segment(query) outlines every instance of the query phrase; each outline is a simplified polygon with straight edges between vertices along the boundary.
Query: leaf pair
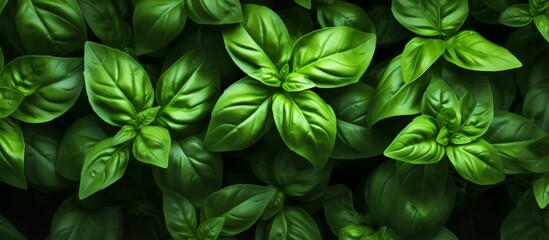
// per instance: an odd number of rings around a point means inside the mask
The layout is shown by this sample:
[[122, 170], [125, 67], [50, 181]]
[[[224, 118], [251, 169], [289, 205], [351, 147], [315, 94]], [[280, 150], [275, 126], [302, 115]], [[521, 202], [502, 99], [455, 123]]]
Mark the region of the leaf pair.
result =
[[300, 38], [293, 45], [287, 30], [282, 21], [273, 11], [265, 7], [254, 5], [243, 5], [244, 19], [241, 24], [226, 26], [223, 31], [223, 36], [227, 50], [235, 63], [249, 76], [235, 83], [224, 92], [214, 108], [205, 141], [208, 149], [214, 151], [226, 151], [243, 149], [252, 145], [272, 126], [273, 120], [283, 140], [289, 148], [304, 157], [314, 165], [321, 167], [325, 164], [329, 157], [335, 143], [336, 122], [333, 110], [315, 93], [307, 89], [314, 87], [329, 88], [344, 86], [356, 82], [369, 65], [375, 46], [375, 38], [373, 34], [364, 33], [345, 27], [328, 28], [315, 31]]
[[485, 79], [481, 80], [472, 90], [468, 92], [458, 101], [454, 93], [444, 81], [439, 79], [433, 79], [422, 99], [422, 115], [417, 117], [404, 129], [400, 133], [384, 152], [387, 157], [414, 164], [431, 164], [440, 161], [446, 154], [459, 174], [465, 178], [478, 184], [492, 184], [503, 180], [505, 175], [503, 169], [503, 165], [495, 148], [487, 142], [479, 138], [487, 131], [493, 118], [493, 102], [489, 82]]

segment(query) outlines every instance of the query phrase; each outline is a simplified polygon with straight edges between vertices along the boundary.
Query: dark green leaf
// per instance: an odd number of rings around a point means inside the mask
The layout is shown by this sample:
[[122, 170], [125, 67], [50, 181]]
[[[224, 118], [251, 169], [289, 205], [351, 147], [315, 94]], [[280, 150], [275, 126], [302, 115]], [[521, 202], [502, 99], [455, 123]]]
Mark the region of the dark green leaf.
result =
[[292, 51], [291, 67], [293, 72], [297, 72], [306, 75], [314, 82], [317, 87], [324, 88], [331, 88], [344, 86], [358, 81], [369, 65], [374, 53], [376, 40], [375, 34], [362, 32], [351, 28], [343, 27], [332, 27], [320, 29], [307, 34], [300, 38], [295, 44]]
[[169, 161], [170, 148], [171, 140], [168, 130], [162, 127], [156, 126], [145, 126], [140, 129], [133, 143], [132, 152], [134, 157], [139, 161], [144, 163], [154, 165], [163, 168], [167, 168]]
[[500, 235], [501, 240], [529, 239], [534, 240], [540, 240], [547, 239], [549, 236], [548, 227], [545, 219], [547, 219], [547, 211], [539, 208], [536, 203], [532, 194], [528, 194], [527, 197], [523, 197], [515, 207], [504, 220], [501, 226]]
[[359, 6], [354, 4], [343, 1], [335, 1], [328, 4], [323, 5], [317, 9], [317, 17], [319, 24], [323, 27], [348, 26], [363, 32], [376, 33], [375, 28], [373, 23], [366, 12]]
[[402, 130], [389, 146], [385, 149], [384, 154], [386, 156], [398, 160], [414, 164], [430, 164], [435, 163], [441, 160], [445, 153], [444, 146], [437, 143], [436, 139], [439, 132], [435, 120], [431, 117], [421, 115], [423, 116], [416, 117], [407, 127]]
[[528, 4], [516, 4], [509, 7], [503, 12], [501, 14], [498, 21], [499, 23], [507, 26], [516, 27], [522, 27], [527, 25], [531, 23], [533, 18], [530, 13]]
[[524, 148], [518, 157], [519, 162], [521, 166], [525, 168], [531, 172], [538, 173], [544, 173], [549, 171], [549, 149], [546, 147], [549, 146], [549, 135], [530, 143], [525, 149]]
[[84, 240], [103, 239], [121, 239], [123, 232], [123, 212], [121, 208], [102, 208], [93, 210], [89, 210], [79, 206], [74, 197], [70, 197], [62, 203], [55, 213], [52, 220], [49, 237], [52, 239], [61, 240], [80, 239]]
[[[93, 32], [104, 44], [121, 50], [127, 47], [131, 47], [132, 41], [132, 30], [130, 25], [126, 22], [125, 17], [122, 13], [122, 9], [119, 8], [117, 2], [109, 0], [77, 0], [79, 6], [82, 12], [84, 18]], [[122, 1], [121, 4], [125, 4]]]
[[28, 54], [33, 54], [63, 56], [69, 56], [82, 50], [84, 43], [87, 38], [87, 31], [82, 14], [75, 0], [22, 0], [17, 3], [15, 18], [15, 27], [20, 38], [25, 40], [20, 42], [23, 46]]
[[284, 209], [267, 223], [266, 230], [265, 239], [295, 239], [312, 240], [321, 239], [320, 231], [316, 223], [310, 215], [303, 209], [296, 207], [285, 207]]
[[212, 116], [204, 142], [206, 149], [213, 151], [221, 151], [240, 150], [249, 147], [262, 137], [262, 136], [272, 125], [271, 103], [272, 101], [271, 97], [273, 90], [267, 87], [263, 84], [251, 78], [247, 77], [231, 85], [221, 96], [217, 102], [212, 112]]
[[90, 103], [96, 113], [105, 121], [113, 126], [134, 125], [139, 112], [152, 107], [154, 98], [153, 88], [146, 71], [142, 68], [140, 64], [124, 52], [95, 43], [87, 42], [84, 55], [84, 73], [86, 89]]
[[285, 196], [284, 192], [274, 186], [268, 185], [276, 190], [275, 194], [264, 211], [262, 216], [262, 220], [266, 221], [270, 219], [281, 211], [284, 206], [285, 200]]
[[203, 119], [209, 115], [216, 102], [220, 86], [220, 78], [211, 60], [204, 50], [200, 50], [190, 52], [184, 55], [166, 71], [161, 76], [156, 87], [156, 97], [158, 105], [162, 107], [156, 118], [156, 122], [176, 134], [185, 134], [193, 132], [196, 125], [202, 123]]
[[87, 153], [81, 173], [79, 193], [79, 199], [83, 199], [109, 186], [120, 179], [123, 175], [125, 171], [129, 161], [131, 149], [131, 145], [127, 144], [113, 145], [111, 137], [95, 144]]
[[425, 36], [451, 35], [459, 29], [467, 17], [468, 13], [468, 0], [396, 0], [392, 2], [392, 11], [395, 17], [401, 24], [414, 33]]
[[449, 173], [448, 161], [439, 161], [438, 163], [432, 164], [412, 164], [401, 162], [396, 162], [396, 183], [400, 192], [409, 202], [417, 206], [423, 206], [421, 211], [428, 212], [437, 206], [437, 202], [444, 197], [444, 193], [446, 189], [446, 182], [441, 180], [446, 180]]
[[0, 181], [22, 189], [27, 189], [27, 182], [25, 178], [24, 167], [25, 144], [21, 128], [10, 119], [0, 119], [0, 142]]
[[549, 10], [549, 3], [545, 0], [529, 0], [528, 3], [529, 1], [530, 10], [531, 14], [536, 15], [544, 14], [548, 12]]
[[327, 162], [335, 143], [336, 127], [336, 120], [335, 115], [331, 107], [327, 104], [315, 93], [309, 90], [300, 92], [288, 93], [274, 93], [272, 108], [275, 123], [280, 134], [284, 142], [290, 149], [306, 159], [314, 166], [322, 168]]
[[294, 0], [296, 3], [303, 7], [307, 9], [311, 9], [311, 0]]
[[[1, 215], [0, 216], [0, 238], [4, 239], [17, 240], [26, 240], [27, 238], [19, 232], [19, 231], [16, 227], [12, 225], [8, 219]], [[2, 3], [0, 0], [0, 11], [1, 13]]]
[[481, 185], [491, 185], [503, 181], [505, 178], [504, 167], [496, 149], [483, 139], [479, 139], [466, 145], [448, 146], [446, 150], [449, 158], [457, 172], [464, 178], [474, 183]]
[[198, 240], [216, 240], [222, 231], [224, 227], [224, 223], [226, 219], [222, 217], [216, 217], [208, 219], [207, 220], [201, 223], [197, 230], [197, 234], [196, 235]]
[[446, 60], [455, 64], [460, 67], [470, 70], [479, 71], [501, 71], [521, 67], [522, 63], [511, 53], [506, 49], [486, 39], [476, 32], [471, 30], [466, 30], [455, 34], [446, 41], [446, 52], [443, 54]]
[[190, 201], [185, 197], [177, 192], [169, 191], [163, 191], [163, 211], [167, 228], [173, 238], [177, 240], [182, 239], [189, 239], [195, 237], [195, 233], [197, 226], [197, 216], [194, 208]]
[[225, 221], [221, 234], [227, 236], [232, 236], [240, 233], [251, 227], [260, 217], [275, 193], [274, 189], [266, 187], [248, 184], [237, 184], [231, 185], [209, 195], [206, 200], [203, 208], [201, 212], [201, 219], [209, 219], [217, 217], [222, 217]]
[[549, 102], [549, 84], [536, 84], [528, 91], [524, 97], [524, 102], [522, 108], [522, 114], [525, 118], [530, 119], [539, 126], [546, 131], [549, 131], [549, 105], [545, 103]]
[[243, 16], [241, 6], [239, 0], [219, 0], [215, 1], [203, 0], [185, 0], [185, 8], [188, 14], [190, 19], [199, 24], [227, 24], [238, 23], [243, 20]]
[[161, 49], [177, 37], [177, 36], [183, 29], [185, 25], [187, 16], [184, 10], [184, 0], [143, 0], [136, 3], [132, 19], [135, 37], [135, 50], [137, 55], [152, 53]]
[[404, 82], [409, 83], [415, 80], [425, 73], [438, 58], [443, 54], [445, 50], [445, 46], [443, 41], [439, 39], [424, 38], [420, 37], [415, 37], [408, 42], [405, 47], [402, 56], [402, 66], [404, 66], [402, 69], [403, 78]]
[[340, 231], [344, 229], [346, 226], [353, 225], [359, 225], [365, 223], [364, 219], [354, 208], [352, 192], [347, 186], [343, 185], [335, 185], [328, 188], [323, 198], [323, 204], [325, 217], [329, 227], [334, 235], [339, 235]]

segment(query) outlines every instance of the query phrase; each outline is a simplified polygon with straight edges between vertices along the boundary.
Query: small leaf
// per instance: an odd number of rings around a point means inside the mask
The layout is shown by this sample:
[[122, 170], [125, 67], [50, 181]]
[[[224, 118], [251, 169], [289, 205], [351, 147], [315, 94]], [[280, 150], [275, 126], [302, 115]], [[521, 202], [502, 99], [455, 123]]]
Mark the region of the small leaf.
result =
[[290, 92], [297, 92], [306, 90], [315, 87], [315, 83], [312, 81], [305, 75], [298, 73], [291, 73], [286, 76], [286, 77], [282, 85], [282, 87], [285, 91]]
[[185, 197], [177, 192], [169, 191], [163, 191], [163, 210], [166, 226], [171, 236], [175, 239], [186, 239], [195, 237], [195, 232], [197, 225], [197, 216], [194, 208], [190, 201]]
[[419, 37], [415, 37], [408, 42], [405, 47], [402, 56], [402, 69], [403, 79], [405, 83], [409, 83], [415, 80], [425, 73], [434, 62], [443, 54], [445, 50], [445, 46], [443, 41], [439, 39], [425, 38]]
[[185, 0], [185, 7], [186, 11], [191, 19], [195, 22], [199, 24], [216, 24], [214, 25], [223, 24], [230, 24], [242, 22], [243, 18], [242, 10], [240, 2], [237, 0], [218, 0], [214, 1], [204, 0]]
[[549, 206], [549, 173], [545, 173], [541, 174], [534, 174], [533, 185], [533, 190], [536, 201], [541, 209], [544, 209], [548, 204]]
[[534, 21], [537, 28], [540, 33], [545, 39], [545, 40], [549, 42], [549, 11], [544, 15], [539, 15], [535, 17], [534, 16]]
[[156, 116], [160, 109], [160, 106], [156, 106], [142, 111], [137, 114], [135, 127], [137, 127], [139, 129], [145, 126], [147, 126], [151, 124], [154, 121]]
[[[449, 87], [445, 81], [439, 78], [432, 79], [423, 96], [421, 107], [421, 114], [430, 116], [434, 118], [438, 118], [439, 113], [444, 109], [457, 109], [459, 105], [458, 104], [458, 100], [453, 90]], [[454, 115], [459, 119], [459, 115], [456, 115], [454, 111]], [[449, 110], [445, 110], [447, 114]]]
[[517, 4], [510, 6], [503, 12], [501, 14], [498, 21], [499, 23], [507, 26], [516, 27], [522, 27], [527, 25], [531, 23], [533, 18], [530, 14], [528, 4]]
[[88, 197], [96, 192], [101, 190], [109, 186], [119, 180], [123, 175], [129, 162], [131, 145], [127, 144], [117, 145], [113, 145], [111, 137], [98, 143], [87, 153], [84, 161], [84, 165], [82, 169], [79, 192], [79, 199], [83, 199]]
[[311, 0], [294, 0], [296, 3], [303, 7], [307, 9], [311, 9]]
[[248, 72], [248, 74], [251, 78], [255, 79], [268, 86], [273, 87], [278, 87], [281, 85], [281, 81], [279, 78], [277, 69], [271, 68], [262, 67], [260, 68], [250, 72]]
[[486, 79], [482, 79], [475, 84], [473, 88], [460, 99], [459, 103], [461, 114], [461, 125], [458, 132], [471, 139], [474, 140], [482, 136], [488, 129], [492, 121], [494, 113], [493, 100], [492, 93], [489, 81]]
[[22, 132], [20, 126], [9, 119], [5, 118], [6, 119], [0, 119], [0, 142], [0, 181], [22, 189], [27, 189], [27, 183], [24, 172], [24, 166], [25, 144]]
[[129, 125], [126, 125], [122, 127], [113, 138], [112, 143], [113, 145], [117, 145], [131, 141], [136, 137], [138, 132], [137, 131], [133, 126]]
[[208, 219], [207, 220], [201, 223], [197, 230], [197, 231], [196, 235], [198, 240], [216, 240], [222, 231], [222, 230], [224, 226], [225, 218], [221, 217], [216, 217]]
[[470, 30], [466, 30], [455, 34], [446, 41], [446, 49], [444, 56], [446, 60], [455, 64], [460, 67], [470, 70], [479, 71], [502, 71], [521, 67], [522, 63], [512, 54], [506, 49], [489, 41], [476, 32]]
[[149, 164], [157, 166], [163, 168], [167, 168], [169, 161], [169, 156], [171, 140], [168, 130], [162, 127], [154, 126], [145, 126], [140, 129], [133, 143], [132, 151], [133, 155], [138, 161]]
[[445, 152], [444, 147], [437, 143], [436, 139], [439, 132], [434, 119], [428, 116], [418, 116], [400, 132], [394, 140], [387, 148], [384, 152], [385, 156], [398, 160], [414, 164], [428, 164], [435, 163], [441, 160]]
[[481, 139], [475, 141], [465, 145], [451, 146], [445, 147], [449, 158], [457, 172], [464, 178], [474, 183], [481, 185], [488, 185], [495, 184], [504, 180], [505, 176], [503, 165], [496, 149], [487, 142]]

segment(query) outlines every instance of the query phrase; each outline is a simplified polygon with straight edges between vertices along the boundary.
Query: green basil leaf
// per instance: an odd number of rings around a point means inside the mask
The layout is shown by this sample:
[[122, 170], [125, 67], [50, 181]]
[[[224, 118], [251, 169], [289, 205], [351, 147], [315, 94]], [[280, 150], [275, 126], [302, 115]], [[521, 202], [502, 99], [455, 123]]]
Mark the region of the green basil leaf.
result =
[[[344, 86], [353, 83], [357, 82], [371, 62], [375, 48], [376, 41], [375, 34], [362, 32], [351, 28], [343, 27], [332, 27], [320, 29], [307, 34], [300, 38], [295, 44], [292, 51], [292, 57], [291, 61], [292, 72], [297, 72], [308, 76], [319, 88], [331, 88]], [[312, 47], [313, 46], [323, 46], [322, 48]]]
[[315, 83], [308, 78], [308, 76], [298, 73], [293, 72], [287, 75], [284, 82], [283, 81], [282, 87], [285, 91], [290, 92], [297, 92], [306, 90], [315, 87]]
[[548, 13], [546, 12], [549, 11], [549, 4], [547, 1], [541, 0], [528, 0], [529, 3], [531, 14], [535, 16], [536, 15]]
[[526, 94], [524, 98], [522, 113], [523, 116], [529, 119], [536, 124], [546, 131], [549, 131], [549, 114], [547, 102], [549, 98], [549, 84], [539, 85], [531, 88]]
[[5, 118], [9, 116], [14, 112], [18, 109], [17, 108], [21, 103], [25, 97], [25, 95], [19, 91], [13, 90], [9, 88], [0, 87], [0, 119]]
[[187, 198], [180, 194], [172, 191], [163, 191], [162, 199], [163, 201], [163, 210], [166, 226], [171, 236], [175, 239], [189, 239], [195, 237], [195, 231], [197, 227], [197, 216], [193, 205]]
[[533, 192], [537, 203], [540, 208], [543, 209], [548, 205], [549, 205], [549, 173], [544, 173], [542, 174], [536, 174], [534, 175], [533, 184]]
[[451, 35], [459, 29], [467, 18], [469, 10], [468, 5], [468, 1], [464, 0], [397, 0], [392, 2], [392, 12], [396, 19], [405, 27], [416, 34], [426, 36]]
[[75, 0], [22, 0], [17, 3], [15, 18], [15, 27], [20, 38], [25, 40], [20, 42], [28, 54], [33, 54], [63, 56], [69, 56], [82, 50], [83, 45], [87, 38], [87, 30], [80, 10]]
[[216, 1], [200, 0], [185, 0], [185, 8], [188, 15], [190, 19], [199, 24], [229, 24], [242, 22], [243, 18], [242, 9], [239, 0], [220, 0]]
[[520, 154], [518, 158], [521, 166], [534, 173], [543, 173], [549, 171], [549, 150], [547, 147], [549, 143], [549, 136], [546, 136], [533, 142], [528, 145]]
[[538, 30], [545, 40], [549, 42], [549, 11], [544, 15], [539, 15], [535, 17], [534, 18], [534, 22]]
[[225, 90], [217, 102], [212, 112], [212, 116], [204, 142], [206, 149], [213, 151], [227, 151], [244, 149], [250, 146], [259, 140], [270, 127], [273, 121], [271, 115], [271, 97], [273, 90], [253, 79], [248, 77], [238, 81]]
[[277, 188], [271, 185], [268, 186], [271, 187], [275, 189], [276, 191], [275, 195], [273, 197], [264, 211], [262, 216], [262, 220], [266, 221], [270, 219], [280, 212], [284, 206], [285, 200], [285, 196], [284, 192]]
[[207, 220], [201, 223], [197, 230], [197, 231], [196, 235], [198, 240], [216, 240], [222, 231], [223, 230], [226, 219], [222, 217], [216, 217], [208, 219]]
[[311, 9], [311, 0], [294, 0], [294, 2], [295, 2], [299, 5], [307, 9]]
[[370, 126], [372, 126], [381, 120], [395, 116], [410, 115], [420, 113], [420, 109], [422, 97], [430, 81], [430, 77], [426, 74], [417, 80], [407, 84], [403, 80], [403, 75], [401, 69], [401, 54], [392, 60], [386, 68], [373, 96], [368, 111], [368, 122]]
[[526, 239], [539, 240], [546, 239], [549, 235], [545, 221], [547, 218], [547, 211], [539, 208], [532, 194], [527, 194], [527, 196], [521, 199], [505, 219], [501, 225], [500, 236], [501, 240]]
[[12, 114], [13, 117], [19, 120], [30, 123], [40, 123], [50, 121], [60, 116], [69, 110], [77, 100], [81, 92], [84, 85], [84, 81], [82, 73], [83, 67], [81, 59], [59, 58], [52, 58], [47, 66], [51, 67], [50, 72], [45, 72], [40, 80], [40, 86], [34, 90], [31, 94], [26, 95], [15, 111]]
[[[458, 133], [454, 132], [460, 127], [461, 120], [460, 118], [461, 116], [453, 109], [455, 108], [442, 108], [436, 117], [436, 121], [440, 127], [441, 126], [452, 133], [450, 134], [449, 132], [449, 136], [452, 140], [454, 144], [460, 144], [455, 142], [456, 141], [466, 139], [471, 139], [461, 134], [463, 133]], [[456, 106], [457, 104], [457, 99], [456, 101]]]
[[158, 105], [162, 107], [156, 118], [156, 123], [177, 134], [183, 134], [192, 133], [195, 126], [199, 124], [210, 114], [216, 102], [220, 87], [220, 77], [215, 68], [212, 61], [208, 57], [205, 50], [196, 50], [188, 53], [184, 55], [166, 71], [162, 74], [157, 84], [156, 91], [156, 97]]
[[530, 172], [519, 164], [519, 157], [529, 144], [542, 138], [547, 135], [541, 128], [531, 121], [517, 114], [508, 112], [497, 111], [494, 115], [494, 118], [487, 132], [482, 137], [487, 141], [497, 150], [504, 165], [506, 173], [513, 174], [527, 173]]
[[72, 187], [72, 183], [58, 174], [55, 167], [58, 153], [58, 149], [62, 135], [62, 134], [59, 130], [48, 124], [31, 125], [23, 125], [22, 130], [25, 142], [25, 166], [24, 164], [25, 175], [29, 186], [40, 191], [45, 193], [56, 192], [67, 190]]
[[134, 157], [139, 161], [144, 163], [153, 165], [157, 166], [161, 168], [167, 168], [169, 161], [170, 148], [171, 140], [168, 130], [162, 127], [156, 126], [143, 126], [139, 131], [133, 143], [132, 152]]
[[415, 164], [431, 164], [440, 161], [444, 155], [445, 151], [443, 146], [436, 142], [436, 138], [438, 134], [438, 129], [435, 120], [431, 117], [422, 115], [422, 116], [417, 117], [401, 131], [389, 146], [385, 149], [384, 154], [386, 156], [397, 160]]
[[211, 194], [207, 197], [203, 208], [201, 212], [201, 219], [210, 219], [216, 217], [222, 217], [225, 221], [221, 234], [225, 236], [234, 236], [244, 231], [249, 228], [259, 219], [275, 193], [274, 189], [266, 187], [248, 184], [237, 184], [231, 185]]
[[314, 30], [314, 25], [313, 20], [308, 10], [300, 7], [291, 7], [293, 8], [279, 10], [277, 13], [284, 22], [289, 33], [291, 40], [292, 45], [301, 37], [306, 34]]
[[116, 2], [108, 0], [77, 0], [79, 6], [82, 12], [84, 19], [88, 24], [95, 35], [106, 45], [119, 49], [123, 49], [132, 45], [132, 30], [130, 25], [126, 22], [125, 17], [122, 13], [122, 9], [119, 8]]
[[350, 3], [343, 1], [336, 1], [331, 3], [325, 4], [321, 6], [317, 10], [317, 18], [319, 23], [321, 27], [326, 28], [324, 27], [346, 26], [351, 27], [357, 30], [370, 33], [375, 33], [375, 28], [374, 24], [365, 11], [359, 6], [355, 4]]
[[133, 125], [139, 112], [152, 107], [154, 98], [153, 88], [146, 71], [142, 68], [140, 64], [124, 52], [95, 43], [87, 42], [84, 55], [84, 73], [86, 89], [90, 103], [94, 111], [105, 121], [113, 126]]
[[316, 223], [310, 215], [304, 210], [298, 207], [286, 207], [267, 223], [266, 230], [265, 239], [299, 239], [308, 240], [321, 239], [320, 231]]
[[404, 82], [409, 83], [415, 80], [425, 73], [434, 62], [443, 54], [445, 50], [445, 46], [443, 41], [439, 39], [424, 38], [420, 37], [415, 37], [408, 42], [405, 47], [402, 56], [402, 66], [404, 66], [402, 69], [403, 78]]
[[88, 197], [96, 192], [101, 190], [109, 186], [119, 180], [123, 175], [129, 162], [131, 147], [132, 146], [128, 144], [114, 145], [112, 137], [99, 142], [88, 151], [85, 158], [81, 173], [81, 177], [79, 191], [79, 199], [83, 199]]
[[158, 168], [154, 168], [153, 172], [155, 180], [162, 189], [167, 188], [184, 196], [190, 200], [195, 207], [202, 207], [204, 201], [209, 194], [220, 189], [222, 185], [222, 161], [221, 156], [217, 153], [208, 152], [204, 148], [202, 139], [195, 137], [180, 139], [173, 139], [171, 142], [169, 157], [169, 163], [167, 169]]
[[121, 239], [123, 232], [123, 213], [122, 209], [118, 207], [114, 208], [102, 208], [91, 211], [79, 205], [74, 197], [70, 197], [61, 204], [55, 213], [52, 220], [49, 237], [52, 239], [66, 240], [71, 239]]
[[383, 239], [376, 236], [372, 236], [375, 232], [375, 230], [370, 227], [362, 225], [348, 225], [341, 229], [336, 235], [337, 235], [339, 240], [374, 240]]
[[135, 38], [135, 51], [137, 55], [141, 55], [155, 52], [163, 48], [176, 38], [185, 26], [187, 15], [184, 8], [184, 0], [143, 0], [136, 3], [132, 19]]
[[501, 14], [498, 21], [499, 23], [507, 26], [516, 27], [522, 27], [527, 25], [531, 23], [533, 19], [530, 13], [528, 4], [516, 4], [509, 7], [503, 12]]
[[[0, 237], [4, 239], [21, 240], [27, 240], [27, 238], [21, 233], [19, 231], [16, 227], [12, 225], [10, 221], [6, 218], [4, 216], [0, 215]], [[2, 7], [2, 3], [0, 0], [0, 13], [3, 6]]]
[[[258, 69], [264, 68], [275, 71], [280, 70], [288, 60], [291, 50], [290, 38], [287, 29], [279, 16], [267, 7], [256, 5], [243, 5], [243, 13], [244, 15], [243, 22], [239, 24], [223, 26], [223, 37], [226, 49], [233, 60], [245, 73], [251, 74]], [[273, 86], [278, 86], [281, 84], [264, 83]]]
[[443, 180], [447, 179], [449, 172], [448, 161], [440, 161], [434, 164], [411, 164], [403, 162], [396, 162], [396, 184], [403, 197], [416, 206], [422, 206], [421, 211], [426, 212], [430, 212], [444, 196], [444, 193], [446, 189], [446, 184]]
[[146, 109], [138, 113], [136, 119], [136, 124], [135, 124], [138, 129], [142, 128], [142, 127], [150, 125], [155, 119], [157, 114], [159, 111], [160, 110], [160, 106], [156, 106], [148, 109]]
[[494, 113], [493, 100], [490, 83], [485, 77], [475, 84], [473, 88], [462, 97], [459, 102], [461, 117], [461, 125], [458, 132], [473, 140], [482, 136], [489, 128], [493, 118]]
[[67, 128], [59, 146], [56, 163], [56, 169], [59, 174], [64, 177], [74, 181], [79, 181], [86, 154], [94, 145], [102, 140], [107, 139], [110, 135], [110, 130], [106, 124], [98, 117], [94, 115], [89, 115], [75, 121]]
[[445, 81], [439, 78], [432, 79], [425, 92], [422, 99], [421, 108], [421, 113], [432, 117], [437, 118], [442, 109], [448, 108], [451, 109], [457, 109], [459, 105], [458, 100], [455, 93]]
[[457, 172], [464, 178], [474, 183], [481, 185], [491, 185], [503, 181], [505, 178], [504, 167], [496, 149], [483, 139], [479, 139], [466, 145], [448, 146], [446, 148], [447, 154]]
[[334, 235], [338, 235], [346, 226], [353, 225], [359, 225], [365, 223], [364, 218], [360, 213], [355, 210], [353, 202], [353, 198], [351, 190], [347, 186], [340, 184], [342, 185], [334, 185], [329, 187], [325, 193], [323, 200], [323, 205], [325, 217], [329, 227]]
[[119, 130], [113, 138], [112, 143], [114, 145], [118, 145], [130, 141], [134, 140], [138, 133], [138, 130], [134, 127], [130, 125], [125, 125]]
[[281, 136], [284, 142], [290, 149], [306, 159], [314, 166], [322, 168], [327, 162], [335, 143], [336, 127], [336, 118], [334, 113], [330, 106], [323, 101], [317, 94], [309, 90], [300, 92], [288, 93], [274, 93], [272, 108], [274, 121]]
[[458, 66], [469, 70], [480, 71], [501, 71], [521, 67], [522, 63], [511, 53], [506, 49], [486, 39], [476, 32], [470, 30], [466, 30], [457, 33], [446, 40], [446, 49], [444, 56], [446, 60], [453, 63]]
[[378, 4], [367, 8], [366, 11], [369, 16], [372, 20], [376, 29], [377, 45], [383, 47], [392, 45], [400, 41], [405, 39], [409, 39], [409, 33], [395, 18], [391, 11], [391, 7], [383, 4]]
[[0, 181], [22, 189], [27, 189], [27, 183], [24, 171], [24, 166], [25, 144], [22, 131], [19, 125], [8, 119], [0, 119], [0, 132], [2, 133], [0, 136]]

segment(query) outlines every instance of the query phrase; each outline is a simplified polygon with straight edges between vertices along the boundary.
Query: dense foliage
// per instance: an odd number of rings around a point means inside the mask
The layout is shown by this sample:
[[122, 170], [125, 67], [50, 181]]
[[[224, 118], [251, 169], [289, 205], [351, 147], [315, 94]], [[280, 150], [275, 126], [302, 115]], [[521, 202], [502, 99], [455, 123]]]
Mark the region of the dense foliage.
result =
[[2, 196], [0, 211], [0, 239], [330, 239], [353, 240], [426, 239], [548, 239], [549, 168], [549, 1], [543, 0], [131, 0], [0, 0], [0, 189]]

